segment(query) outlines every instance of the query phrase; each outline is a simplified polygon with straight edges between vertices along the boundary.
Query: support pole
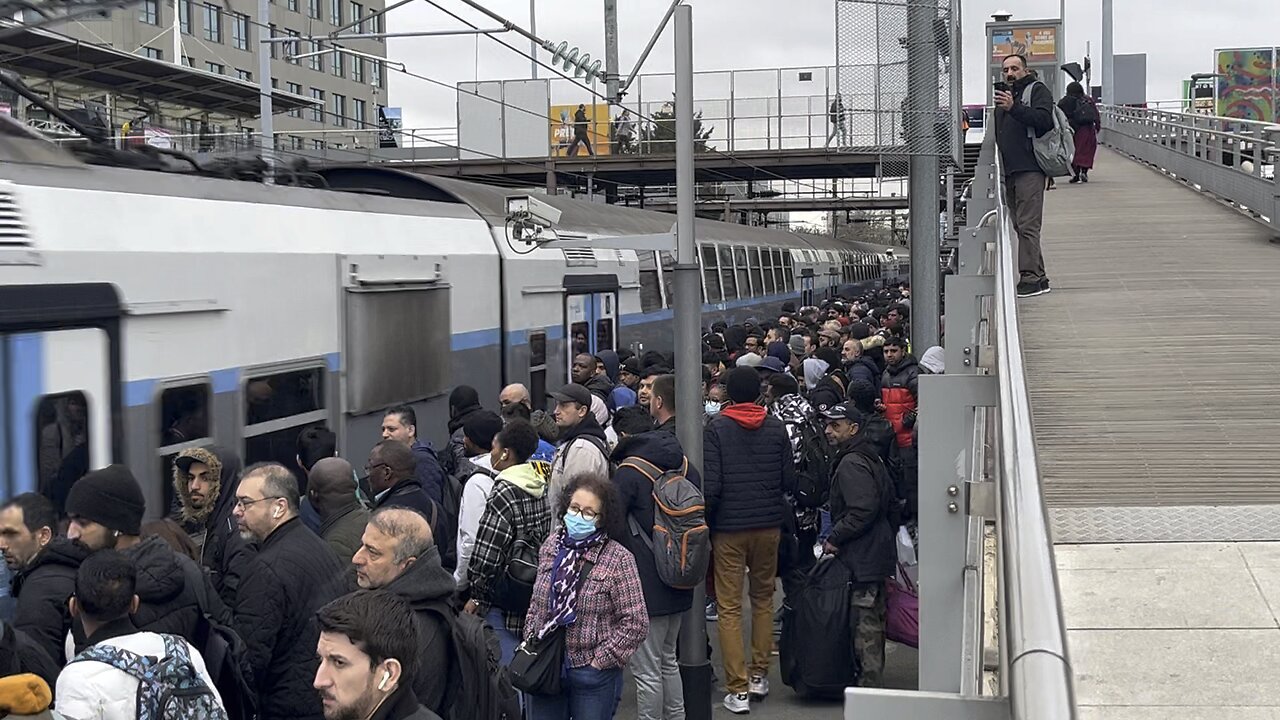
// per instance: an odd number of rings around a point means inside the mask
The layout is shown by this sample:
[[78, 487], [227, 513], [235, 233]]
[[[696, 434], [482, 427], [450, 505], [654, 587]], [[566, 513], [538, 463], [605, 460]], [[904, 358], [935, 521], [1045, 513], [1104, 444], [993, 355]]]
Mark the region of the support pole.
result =
[[[675, 13], [675, 63], [677, 151], [676, 157], [677, 205], [677, 250], [674, 270], [675, 346], [678, 438], [689, 461], [700, 470], [703, 466], [702, 412], [700, 339], [701, 335], [701, 293], [695, 241], [695, 212], [694, 181], [692, 7], [680, 4]], [[683, 687], [687, 720], [711, 720], [712, 671], [706, 652], [705, 590], [701, 583], [694, 588], [693, 604], [681, 621], [678, 660]]]
[[1114, 88], [1114, 17], [1113, 0], [1102, 0], [1102, 96], [1103, 104], [1113, 105], [1115, 101]]
[[258, 33], [260, 40], [258, 51], [258, 67], [260, 94], [260, 151], [262, 159], [266, 164], [265, 180], [266, 184], [273, 184], [275, 168], [274, 155], [274, 139], [271, 73], [270, 14], [269, 0], [258, 0], [258, 12], [259, 24]]
[[617, 0], [604, 0], [605, 36], [605, 74], [607, 102], [611, 104], [620, 102], [619, 93], [620, 80], [618, 62], [619, 64]]
[[[531, 36], [530, 41], [531, 79], [538, 79], [538, 64], [537, 59], [538, 43]], [[529, 23], [530, 21], [530, 34], [535, 37], [537, 33], [536, 26], [536, 0], [530, 0]]]
[[[938, 16], [938, 0], [916, 0], [908, 5], [908, 115], [906, 127], [906, 141], [909, 154], [909, 222], [911, 265], [912, 332], [911, 343], [916, 354], [939, 343], [940, 307], [939, 217], [940, 207], [940, 130], [951, 132], [950, 126], [939, 129], [939, 63], [938, 44], [934, 24]], [[957, 121], [948, 115], [947, 122]]]

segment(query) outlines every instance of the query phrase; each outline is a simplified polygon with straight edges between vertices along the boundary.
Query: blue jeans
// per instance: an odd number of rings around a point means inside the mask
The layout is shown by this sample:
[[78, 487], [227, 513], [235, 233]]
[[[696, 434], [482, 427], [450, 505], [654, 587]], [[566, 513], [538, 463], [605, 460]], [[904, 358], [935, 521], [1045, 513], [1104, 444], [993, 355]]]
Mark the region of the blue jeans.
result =
[[561, 694], [557, 696], [528, 696], [529, 720], [611, 720], [617, 709], [623, 682], [623, 672], [621, 668], [599, 670], [589, 666], [568, 669], [562, 684]]
[[504, 666], [509, 666], [514, 656], [515, 650], [521, 641], [516, 635], [506, 628], [504, 619], [501, 610], [495, 607], [490, 609], [485, 619], [488, 625], [493, 628], [498, 638], [501, 652], [501, 661]]

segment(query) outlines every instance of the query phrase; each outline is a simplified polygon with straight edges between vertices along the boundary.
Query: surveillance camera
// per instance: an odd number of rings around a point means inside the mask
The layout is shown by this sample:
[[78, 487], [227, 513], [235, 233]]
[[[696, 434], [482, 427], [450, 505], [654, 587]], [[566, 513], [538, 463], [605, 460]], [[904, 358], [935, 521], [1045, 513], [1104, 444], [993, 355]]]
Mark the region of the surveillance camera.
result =
[[511, 196], [506, 199], [507, 215], [508, 220], [526, 222], [544, 228], [549, 228], [558, 223], [561, 217], [561, 211], [547, 203], [538, 199], [534, 196]]

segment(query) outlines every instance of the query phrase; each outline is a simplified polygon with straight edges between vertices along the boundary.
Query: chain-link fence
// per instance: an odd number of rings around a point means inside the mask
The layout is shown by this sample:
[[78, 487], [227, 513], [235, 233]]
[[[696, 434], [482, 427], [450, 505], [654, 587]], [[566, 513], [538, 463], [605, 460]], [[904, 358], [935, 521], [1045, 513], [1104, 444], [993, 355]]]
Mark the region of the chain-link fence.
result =
[[960, 0], [836, 0], [837, 53], [836, 96], [828, 110], [832, 146], [852, 152], [877, 152], [886, 157], [886, 173], [912, 155], [933, 155], [958, 162], [962, 153], [958, 16]]

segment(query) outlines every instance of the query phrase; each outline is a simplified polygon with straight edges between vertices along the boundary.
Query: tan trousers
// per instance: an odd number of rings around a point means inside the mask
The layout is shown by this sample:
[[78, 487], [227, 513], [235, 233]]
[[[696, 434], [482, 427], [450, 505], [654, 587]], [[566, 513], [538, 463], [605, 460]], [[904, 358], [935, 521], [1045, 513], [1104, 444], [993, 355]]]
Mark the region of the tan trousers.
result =
[[742, 604], [744, 572], [748, 581], [751, 606], [751, 659], [749, 670], [751, 675], [767, 676], [772, 649], [773, 601], [780, 529], [774, 528], [747, 531], [714, 533], [712, 537], [716, 592], [718, 607], [718, 627], [727, 690], [738, 695], [748, 691], [748, 669], [745, 657], [742, 622]]

